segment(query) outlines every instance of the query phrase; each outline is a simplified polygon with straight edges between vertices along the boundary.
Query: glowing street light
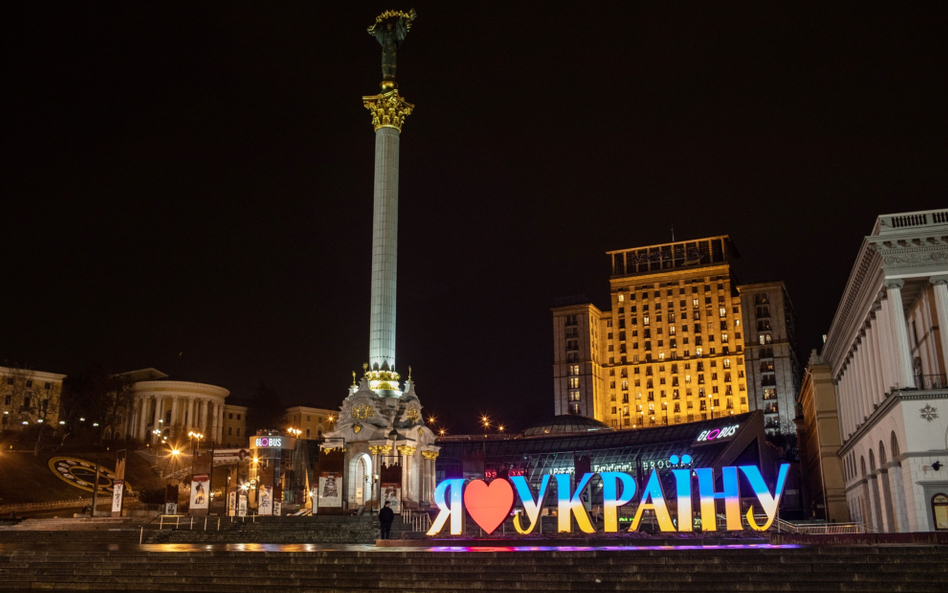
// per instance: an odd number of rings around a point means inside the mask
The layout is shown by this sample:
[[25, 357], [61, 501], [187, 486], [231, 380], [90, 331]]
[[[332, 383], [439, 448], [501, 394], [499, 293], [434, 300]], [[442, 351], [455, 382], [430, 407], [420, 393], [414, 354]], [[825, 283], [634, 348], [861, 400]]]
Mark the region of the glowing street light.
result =
[[446, 430], [443, 428], [442, 427], [439, 431], [439, 436], [445, 436], [446, 434]]
[[504, 425], [500, 424], [502, 425], [498, 425], [498, 431], [500, 432], [504, 432], [505, 428]]
[[430, 425], [434, 425], [436, 418], [434, 415], [429, 415], [427, 421], [428, 424]]

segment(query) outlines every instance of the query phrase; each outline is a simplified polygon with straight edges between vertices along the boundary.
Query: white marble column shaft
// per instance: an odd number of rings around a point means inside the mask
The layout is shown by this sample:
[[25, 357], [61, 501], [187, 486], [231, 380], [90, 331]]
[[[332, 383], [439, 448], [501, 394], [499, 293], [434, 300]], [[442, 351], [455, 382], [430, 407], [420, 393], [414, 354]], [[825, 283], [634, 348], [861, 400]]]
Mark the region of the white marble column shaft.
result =
[[895, 360], [898, 372], [897, 377], [899, 388], [915, 388], [910, 347], [908, 340], [907, 327], [904, 314], [901, 293], [901, 289], [905, 282], [900, 279], [887, 280], [884, 284], [886, 290], [892, 329], [894, 350], [891, 354]]
[[942, 365], [943, 373], [948, 374], [948, 275], [942, 275], [929, 278], [932, 284], [934, 289], [936, 316], [938, 322], [940, 342], [942, 353]]
[[138, 396], [139, 404], [139, 408], [138, 431], [136, 435], [136, 438], [144, 440], [146, 435], [148, 415], [150, 404], [150, 398], [145, 396]]
[[383, 127], [376, 130], [373, 231], [370, 333], [370, 369], [386, 367], [392, 371], [395, 367], [396, 280], [397, 264], [398, 183], [399, 171], [399, 151], [400, 133], [396, 128]]

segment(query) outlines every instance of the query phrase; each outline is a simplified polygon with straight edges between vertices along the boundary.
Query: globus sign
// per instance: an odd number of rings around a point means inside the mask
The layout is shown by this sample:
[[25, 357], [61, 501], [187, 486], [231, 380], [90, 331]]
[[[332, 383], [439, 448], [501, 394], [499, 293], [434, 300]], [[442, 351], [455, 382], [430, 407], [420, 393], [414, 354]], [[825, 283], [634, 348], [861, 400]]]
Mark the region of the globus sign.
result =
[[[672, 469], [679, 521], [677, 530], [668, 509], [657, 470], [652, 471], [638, 499], [638, 506], [629, 530], [637, 531], [645, 509], [654, 511], [661, 532], [692, 532], [692, 507], [693, 475], [697, 478], [702, 531], [715, 531], [717, 526], [715, 502], [719, 499], [724, 501], [727, 530], [742, 530], [739, 476], [743, 472], [767, 518], [763, 525], [756, 524], [753, 507], [747, 510], [746, 519], [752, 530], [761, 531], [768, 529], [774, 521], [788, 474], [789, 464], [781, 464], [773, 494], [769, 490], [757, 466], [729, 466], [721, 468], [722, 491], [715, 492], [712, 468]], [[541, 514], [551, 477], [548, 473], [543, 476], [538, 493], [534, 494], [524, 476], [512, 476], [508, 480], [496, 479], [489, 483], [478, 479], [465, 484], [465, 479], [450, 479], [442, 481], [435, 490], [435, 500], [439, 513], [428, 532], [429, 536], [437, 535], [449, 522], [451, 535], [462, 534], [464, 510], [488, 535], [496, 530], [510, 514], [515, 503], [515, 492], [524, 510], [514, 515], [513, 524], [518, 534], [529, 534], [535, 529]], [[575, 488], [571, 486], [572, 476], [565, 474], [552, 475], [556, 482], [558, 532], [572, 532], [572, 517], [583, 533], [595, 533], [581, 496], [595, 473], [586, 473], [579, 478]], [[602, 485], [602, 498], [604, 529], [606, 533], [618, 533], [618, 509], [634, 500], [638, 489], [635, 479], [630, 474], [619, 472], [598, 472]], [[524, 515], [529, 523], [524, 527], [521, 519]]]
[[255, 448], [278, 447], [282, 447], [282, 437], [255, 437]]
[[704, 442], [731, 437], [734, 435], [739, 427], [739, 425], [732, 425], [734, 426], [723, 427], [719, 429], [706, 430], [700, 433], [696, 438], [696, 442]]

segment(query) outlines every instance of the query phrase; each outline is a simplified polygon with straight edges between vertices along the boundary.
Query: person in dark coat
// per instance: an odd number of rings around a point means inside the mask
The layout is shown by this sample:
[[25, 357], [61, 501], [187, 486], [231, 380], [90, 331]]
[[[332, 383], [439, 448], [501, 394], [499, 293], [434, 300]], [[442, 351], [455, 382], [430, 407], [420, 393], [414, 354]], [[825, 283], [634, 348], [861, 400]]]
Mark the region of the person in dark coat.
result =
[[383, 509], [379, 513], [379, 518], [381, 533], [381, 539], [389, 539], [392, 525], [394, 521], [394, 513], [390, 506], [390, 502], [385, 502]]

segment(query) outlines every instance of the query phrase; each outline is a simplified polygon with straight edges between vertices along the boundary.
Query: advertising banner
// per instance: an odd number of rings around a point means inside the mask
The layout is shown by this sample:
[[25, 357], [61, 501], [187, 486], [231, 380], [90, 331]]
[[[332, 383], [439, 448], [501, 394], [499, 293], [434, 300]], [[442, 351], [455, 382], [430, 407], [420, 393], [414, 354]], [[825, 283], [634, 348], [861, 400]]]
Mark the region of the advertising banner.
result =
[[247, 515], [248, 503], [247, 495], [245, 493], [241, 492], [238, 497], [238, 517], [244, 517]]
[[125, 471], [127, 450], [123, 449], [116, 452], [116, 459], [112, 509], [112, 517], [121, 517], [123, 504], [124, 490], [124, 475]]
[[260, 486], [259, 492], [258, 507], [258, 515], [265, 516], [273, 515], [273, 487], [269, 485]]
[[190, 511], [201, 510], [207, 510], [209, 503], [209, 474], [198, 474], [193, 476], [191, 484], [190, 507]]
[[390, 507], [395, 514], [400, 514], [401, 510], [400, 506], [401, 498], [401, 487], [400, 483], [383, 483], [381, 486], [382, 500], [381, 504], [384, 506], [386, 502], [390, 503]]
[[333, 507], [337, 508], [342, 506], [342, 472], [321, 472], [319, 479], [319, 494], [318, 507], [325, 508]]
[[178, 486], [171, 484], [166, 485], [165, 500], [165, 514], [172, 515], [177, 514], [178, 510]]
[[227, 508], [228, 512], [228, 516], [233, 517], [236, 513], [236, 488], [231, 488], [228, 493], [228, 504]]
[[124, 480], [115, 480], [113, 483], [112, 516], [121, 516], [122, 511], [124, 487]]

